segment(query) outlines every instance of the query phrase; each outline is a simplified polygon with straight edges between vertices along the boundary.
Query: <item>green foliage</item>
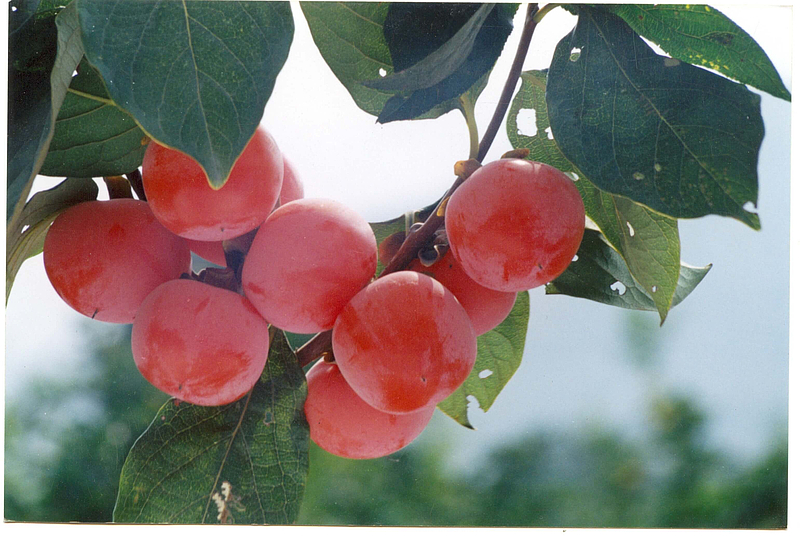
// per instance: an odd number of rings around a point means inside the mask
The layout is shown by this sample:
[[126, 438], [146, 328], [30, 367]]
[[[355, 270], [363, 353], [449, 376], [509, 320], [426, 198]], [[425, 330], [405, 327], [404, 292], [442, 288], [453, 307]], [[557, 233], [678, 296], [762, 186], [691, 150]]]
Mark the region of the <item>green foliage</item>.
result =
[[38, 8], [49, 7], [49, 3], [29, 2], [19, 2], [10, 17], [11, 30], [9, 38], [9, 131], [7, 181], [7, 223], [11, 226], [26, 200], [34, 178], [43, 163], [53, 132], [53, 126], [74, 72], [83, 54], [83, 46], [80, 37], [76, 10], [71, 4], [57, 15], [50, 10], [39, 13]]
[[377, 120], [382, 123], [419, 117], [433, 110], [436, 116], [455, 108], [454, 100], [478, 83], [492, 68], [512, 28], [512, 19], [516, 6], [484, 4], [420, 4], [390, 3], [383, 29], [395, 73], [363, 83], [369, 87], [390, 91], [394, 94], [385, 104]]
[[301, 7], [315, 42], [321, 54], [334, 74], [349, 92], [357, 106], [367, 113], [377, 116], [392, 93], [369, 88], [361, 83], [364, 81], [379, 78], [381, 69], [388, 74], [393, 72], [391, 56], [383, 36], [383, 24], [390, 4], [363, 2], [353, 3], [341, 2], [301, 2]]
[[672, 57], [682, 61], [712, 69], [723, 75], [769, 93], [781, 99], [790, 100], [791, 96], [765, 52], [752, 38], [731, 20], [714, 8], [706, 5], [649, 5], [618, 4], [598, 6], [619, 16], [637, 33], [657, 45]]
[[512, 28], [511, 21], [516, 5], [499, 5], [487, 13], [487, 7], [478, 14], [479, 5], [380, 3], [354, 3], [302, 2], [301, 6], [318, 49], [335, 75], [346, 88], [359, 108], [378, 117], [379, 122], [435, 118], [459, 107], [458, 96], [468, 92], [479, 94], [485, 85], [483, 77], [491, 70]]
[[[273, 337], [268, 363], [257, 385], [242, 400], [220, 407], [201, 407], [170, 400], [161, 408], [148, 429], [137, 441], [123, 466], [118, 500], [113, 514], [116, 522], [145, 523], [206, 523], [233, 522], [241, 524], [285, 524], [294, 522], [302, 498], [308, 466], [308, 428], [302, 408], [305, 400], [305, 379], [294, 354], [282, 334]], [[223, 507], [213, 499], [217, 494], [226, 500]], [[229, 484], [230, 496], [226, 492], [225, 483]]]
[[[578, 259], [570, 264], [567, 270], [545, 287], [547, 294], [562, 294], [589, 299], [602, 303], [630, 309], [657, 311], [656, 305], [648, 293], [632, 276], [625, 261], [613, 247], [596, 231], [586, 228], [583, 240], [577, 254]], [[712, 266], [697, 268], [682, 264], [671, 307], [678, 306], [702, 280]]]
[[114, 104], [105, 88], [103, 80], [98, 72], [84, 58], [78, 67], [78, 74], [73, 78], [55, 123], [55, 129], [46, 158], [39, 173], [43, 175], [60, 176], [98, 177], [119, 175], [138, 169], [141, 165], [148, 139], [131, 115]]
[[468, 418], [468, 397], [474, 397], [484, 412], [488, 411], [498, 395], [517, 370], [522, 359], [530, 312], [530, 303], [529, 292], [518, 293], [513, 309], [502, 323], [490, 331], [478, 337], [478, 352], [475, 364], [467, 379], [454, 393], [436, 406], [466, 428], [472, 428]]
[[196, 159], [205, 170], [212, 186], [218, 188], [224, 184], [231, 169], [258, 125], [278, 74], [286, 59], [292, 39], [294, 27], [288, 3], [268, 2], [158, 2], [154, 0], [114, 3], [103, 0], [78, 0], [82, 36], [87, 58], [101, 74], [112, 100], [133, 116], [145, 132], [160, 143], [180, 150]]
[[605, 191], [626, 196], [659, 212], [675, 217], [687, 218], [713, 214], [733, 216], [757, 230], [760, 225], [757, 215], [742, 208], [749, 202], [756, 203], [758, 187], [756, 163], [764, 129], [760, 111], [760, 98], [743, 86], [703, 69], [657, 54], [618, 17], [595, 9], [582, 7], [576, 28], [557, 45], [547, 77], [547, 107], [554, 137], [563, 154], [595, 185]]

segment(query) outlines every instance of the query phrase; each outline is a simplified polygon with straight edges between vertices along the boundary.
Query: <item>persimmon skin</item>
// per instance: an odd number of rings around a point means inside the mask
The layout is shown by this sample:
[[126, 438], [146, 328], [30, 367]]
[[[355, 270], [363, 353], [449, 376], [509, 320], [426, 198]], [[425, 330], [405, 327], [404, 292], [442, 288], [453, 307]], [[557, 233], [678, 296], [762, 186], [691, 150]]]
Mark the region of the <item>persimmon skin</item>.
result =
[[135, 313], [146, 296], [162, 283], [179, 277], [190, 270], [191, 258], [187, 244], [183, 239], [171, 233], [158, 222], [145, 202], [131, 199], [115, 199], [107, 201], [89, 201], [70, 207], [59, 215], [48, 230], [43, 247], [44, 266], [48, 277], [59, 296], [77, 312], [100, 321], [125, 324], [132, 323]]
[[248, 301], [239, 294], [192, 280], [182, 279], [163, 283], [145, 299], [136, 315], [133, 325], [131, 339], [133, 356], [138, 369], [149, 382], [162, 391], [183, 401], [201, 406], [218, 406], [238, 400], [254, 386], [263, 371], [269, 353], [269, 331], [266, 323]]
[[377, 247], [374, 235], [368, 223], [355, 211], [336, 201], [323, 199], [304, 199], [291, 202], [276, 209], [258, 230], [245, 260], [242, 273], [243, 292], [267, 321], [279, 328], [298, 333], [315, 333], [332, 328], [338, 314], [351, 298], [368, 283], [374, 275], [377, 264]]
[[354, 296], [337, 318], [332, 335], [333, 352], [341, 373], [359, 397], [378, 410], [390, 413], [408, 413], [436, 404], [446, 398], [464, 382], [472, 369], [477, 355], [477, 342], [474, 329], [467, 313], [451, 292], [429, 276], [411, 271], [401, 271], [379, 278]]
[[226, 183], [217, 191], [209, 185], [206, 174], [198, 163], [190, 157], [176, 150], [151, 142], [146, 149], [142, 165], [142, 180], [147, 200], [156, 216], [162, 224], [176, 234], [189, 239], [205, 241], [220, 241], [238, 236], [257, 228], [269, 215], [279, 198], [283, 177], [283, 156], [275, 141], [263, 127], [259, 126], [233, 167]]
[[481, 335], [491, 330], [503, 322], [514, 306], [516, 299], [516, 293], [498, 291], [484, 287], [473, 280], [466, 274], [449, 249], [442, 258], [438, 260], [430, 267], [425, 267], [417, 258], [409, 265], [409, 269], [418, 272], [429, 275], [441, 283], [455, 295], [469, 316], [477, 335]]
[[320, 360], [307, 373], [308, 394], [304, 406], [306, 417], [309, 424], [311, 439], [324, 450], [337, 456], [354, 459], [365, 459], [383, 457], [399, 450], [411, 443], [424, 429], [430, 421], [435, 410], [435, 405], [409, 414], [391, 414], [375, 409], [359, 398], [345, 380], [336, 364]]
[[566, 174], [546, 164], [519, 159], [502, 159], [490, 163], [477, 170], [458, 188], [447, 203], [445, 217], [446, 230], [451, 249], [467, 275], [484, 287], [507, 292], [517, 292], [537, 287], [552, 280], [562, 273], [571, 262], [581, 243], [585, 224], [584, 206], [576, 186]]
[[304, 186], [293, 163], [284, 156], [284, 168], [283, 181], [280, 196], [280, 201], [281, 205], [304, 198]]

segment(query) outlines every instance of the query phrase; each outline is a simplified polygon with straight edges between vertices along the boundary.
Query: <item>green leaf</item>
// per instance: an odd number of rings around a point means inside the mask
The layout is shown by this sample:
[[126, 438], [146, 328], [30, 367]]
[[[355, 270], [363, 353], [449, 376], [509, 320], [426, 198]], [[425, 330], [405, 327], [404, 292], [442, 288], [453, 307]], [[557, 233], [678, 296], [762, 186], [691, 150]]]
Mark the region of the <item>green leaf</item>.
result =
[[[443, 44], [419, 61], [382, 78], [365, 82], [365, 86], [393, 92], [407, 92], [425, 89], [438, 84], [456, 72], [467, 59], [474, 47], [478, 34], [489, 14], [494, 8], [494, 4], [481, 4], [464, 24]], [[415, 7], [396, 3], [389, 6], [390, 18], [394, 8], [408, 11], [412, 16], [411, 27], [425, 30], [426, 34], [438, 38], [437, 32], [430, 32], [429, 27], [423, 24], [413, 15], [421, 8], [433, 7], [439, 10], [444, 9], [444, 15], [449, 14], [449, 9], [461, 7], [472, 7], [472, 5], [419, 4]], [[402, 40], [402, 47], [418, 46], [420, 41]], [[388, 21], [384, 26], [384, 35], [389, 31]], [[397, 58], [393, 56], [393, 64], [399, 69]]]
[[726, 16], [714, 8], [706, 5], [649, 5], [622, 4], [618, 5], [602, 5], [602, 7], [623, 19], [635, 32], [657, 45], [675, 59], [712, 69], [724, 75], [788, 101], [792, 99], [770, 59], [754, 39]]
[[309, 434], [303, 408], [306, 392], [305, 377], [282, 332], [278, 331], [272, 341], [269, 359], [259, 381], [249, 394], [237, 402], [219, 407], [201, 407], [170, 400], [161, 409], [148, 429], [135, 443], [122, 468], [119, 493], [114, 513], [115, 522], [138, 523], [179, 523], [183, 524], [218, 523], [219, 510], [213, 498], [215, 493], [222, 493], [223, 483], [230, 483], [231, 491], [227, 505], [228, 521], [239, 524], [291, 524], [297, 516], [307, 477]]
[[[578, 178], [576, 185], [582, 197], [587, 216], [597, 225], [609, 242], [623, 257], [633, 277], [656, 304], [663, 323], [671, 306], [680, 275], [680, 242], [677, 223], [675, 219], [655, 212], [626, 198], [603, 192], [590, 183], [563, 155], [555, 141], [548, 133], [550, 127], [545, 100], [546, 73], [539, 71], [530, 71], [522, 74], [522, 84], [511, 105], [507, 122], [507, 132], [513, 148], [527, 148], [531, 151], [529, 159], [549, 164]], [[522, 133], [517, 120], [522, 112], [535, 114], [535, 125], [525, 128], [535, 128], [535, 132]]]
[[395, 94], [387, 101], [378, 118], [379, 123], [416, 118], [445, 106], [445, 112], [457, 107], [453, 101], [476, 85], [491, 71], [513, 28], [512, 19], [518, 5], [415, 3], [391, 3], [384, 26], [384, 33], [392, 58], [395, 73], [366, 84], [379, 84], [383, 90], [387, 80]]
[[15, 222], [14, 226], [9, 228], [7, 232], [6, 287], [6, 301], [7, 301], [17, 273], [25, 260], [42, 252], [45, 237], [50, 225], [60, 212], [67, 208], [82, 202], [96, 199], [99, 191], [97, 185], [93, 180], [85, 178], [68, 178], [54, 188], [36, 193], [31, 198], [25, 205]]
[[314, 41], [322, 56], [334, 74], [348, 91], [358, 107], [371, 115], [378, 116], [392, 93], [365, 87], [362, 82], [380, 77], [379, 70], [383, 70], [388, 74], [393, 72], [391, 56], [383, 35], [383, 24], [389, 8], [389, 3], [355, 2], [301, 2], [301, 8], [309, 26]]
[[[487, 75], [500, 51], [507, 35], [500, 40], [497, 36], [511, 29], [511, 21], [517, 6], [503, 4], [491, 12], [476, 40], [472, 55], [463, 62], [461, 69], [436, 86], [419, 90], [408, 95], [394, 95], [394, 91], [375, 89], [366, 85], [392, 76], [395, 70], [401, 71], [422, 60], [451, 37], [477, 8], [472, 6], [433, 4], [318, 2], [301, 2], [301, 7], [319, 51], [334, 74], [348, 91], [358, 107], [382, 121], [405, 119], [433, 119], [459, 107], [458, 97], [464, 93], [479, 94], [485, 86]], [[442, 11], [443, 6], [454, 13], [464, 14], [465, 10], [470, 10], [458, 25], [451, 20], [434, 20], [428, 22], [445, 26], [442, 30], [449, 33], [431, 32], [419, 24], [421, 13], [412, 11], [427, 8]], [[395, 23], [398, 12], [409, 17], [408, 24]], [[389, 39], [393, 40], [391, 49], [384, 32], [384, 24], [396, 25], [389, 29]], [[395, 14], [387, 22], [390, 10]]]
[[580, 10], [578, 25], [557, 46], [547, 77], [547, 106], [554, 137], [562, 152], [591, 182], [604, 191], [625, 196], [669, 216], [687, 218], [713, 214], [735, 217], [757, 230], [760, 226], [758, 216], [744, 209], [745, 204], [757, 202], [757, 161], [764, 130], [760, 112], [760, 98], [742, 85], [675, 59], [658, 55], [619, 18], [606, 12], [585, 7]]
[[194, 2], [164, 2], [156, 0], [143, 0], [135, 2], [110, 2], [106, 0], [77, 0], [86, 57], [102, 76], [112, 100], [132, 115], [147, 134], [158, 142], [188, 154], [201, 164], [214, 188], [224, 185], [235, 161], [242, 152], [258, 125], [278, 74], [287, 57], [294, 30], [289, 4], [285, 2], [244, 2], [222, 1]]
[[42, 165], [53, 133], [53, 126], [74, 72], [83, 54], [75, 6], [71, 4], [54, 17], [49, 9], [46, 16], [37, 13], [39, 2], [19, 2], [17, 11], [10, 11], [12, 32], [10, 36], [8, 155], [7, 180], [7, 225], [14, 226], [14, 222], [26, 201], [34, 178]]
[[[631, 309], [657, 311], [656, 305], [645, 289], [634, 280], [624, 260], [619, 254], [602, 236], [598, 231], [587, 229], [577, 254], [578, 259], [570, 264], [565, 272], [545, 286], [546, 294], [563, 294], [588, 299], [610, 305]], [[697, 269], [681, 263], [680, 275], [672, 302], [672, 307], [676, 306], [686, 298], [702, 280], [710, 269], [711, 265]]]
[[74, 77], [56, 120], [54, 134], [45, 160], [39, 173], [43, 175], [95, 177], [121, 175], [140, 168], [148, 139], [131, 115], [115, 105], [108, 94], [99, 73], [84, 59], [78, 67], [79, 74]]
[[478, 337], [478, 353], [474, 367], [466, 381], [452, 394], [446, 399], [438, 404], [439, 409], [465, 427], [473, 428], [468, 419], [467, 412], [469, 395], [475, 397], [481, 409], [487, 412], [503, 388], [511, 378], [521, 363], [527, 331], [530, 306], [529, 292], [518, 293], [514, 307], [506, 319], [494, 329]]

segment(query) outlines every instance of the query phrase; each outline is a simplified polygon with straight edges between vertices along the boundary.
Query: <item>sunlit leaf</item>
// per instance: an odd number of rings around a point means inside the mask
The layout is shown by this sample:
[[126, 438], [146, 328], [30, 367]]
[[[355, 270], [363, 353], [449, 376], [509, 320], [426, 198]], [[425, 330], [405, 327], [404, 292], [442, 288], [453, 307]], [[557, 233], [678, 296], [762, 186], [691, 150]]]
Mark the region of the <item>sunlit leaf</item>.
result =
[[657, 45], [671, 56], [683, 61], [715, 70], [719, 73], [786, 100], [791, 100], [791, 96], [769, 58], [754, 39], [720, 11], [707, 5], [685, 4], [661, 4], [657, 5], [625, 4], [610, 4], [601, 6], [623, 19], [635, 32]]
[[[656, 305], [645, 289], [634, 280], [624, 260], [614, 248], [609, 245], [599, 232], [587, 229], [577, 255], [577, 260], [572, 262], [564, 273], [546, 285], [546, 294], [563, 294], [588, 299], [610, 305], [631, 309], [657, 311]], [[672, 307], [676, 306], [686, 298], [710, 271], [711, 265], [699, 268], [681, 264], [680, 275], [673, 298]]]
[[467, 415], [468, 397], [474, 397], [483, 411], [488, 411], [492, 404], [519, 367], [522, 359], [528, 324], [530, 305], [529, 293], [525, 291], [518, 294], [514, 307], [505, 320], [494, 329], [478, 337], [478, 352], [475, 364], [468, 378], [453, 394], [437, 405], [439, 409], [465, 427], [472, 428]]

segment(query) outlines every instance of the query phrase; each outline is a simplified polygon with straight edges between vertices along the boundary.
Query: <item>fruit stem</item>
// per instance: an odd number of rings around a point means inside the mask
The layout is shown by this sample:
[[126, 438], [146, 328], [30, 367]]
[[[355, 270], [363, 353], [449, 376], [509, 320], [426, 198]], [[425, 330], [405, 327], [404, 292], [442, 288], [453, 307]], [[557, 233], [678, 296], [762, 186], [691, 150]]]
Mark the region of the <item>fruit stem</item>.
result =
[[129, 199], [133, 197], [130, 184], [126, 179], [121, 176], [104, 176], [103, 179], [107, 189], [110, 199]]
[[538, 3], [528, 5], [524, 26], [515, 56], [504, 87], [492, 118], [481, 141], [476, 159], [481, 162], [486, 155], [493, 142], [512, 99], [515, 88], [522, 71], [522, 66], [528, 51], [537, 22]]
[[469, 154], [469, 158], [476, 158], [479, 150], [480, 141], [475, 114], [474, 102], [465, 95], [459, 96], [459, 107], [464, 117], [468, 127], [470, 144]]
[[332, 329], [324, 332], [319, 333], [296, 351], [296, 356], [300, 366], [302, 368], [308, 365], [318, 358], [326, 354], [331, 353], [332, 345]]
[[137, 169], [129, 173], [125, 174], [133, 190], [136, 194], [139, 200], [146, 201], [146, 198], [143, 186], [141, 172]]

